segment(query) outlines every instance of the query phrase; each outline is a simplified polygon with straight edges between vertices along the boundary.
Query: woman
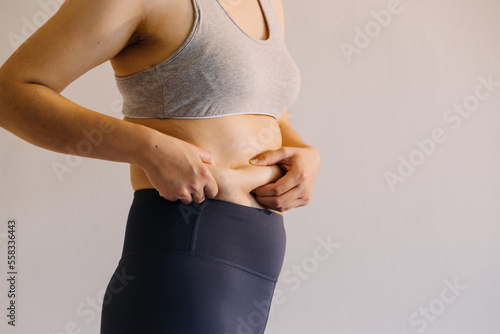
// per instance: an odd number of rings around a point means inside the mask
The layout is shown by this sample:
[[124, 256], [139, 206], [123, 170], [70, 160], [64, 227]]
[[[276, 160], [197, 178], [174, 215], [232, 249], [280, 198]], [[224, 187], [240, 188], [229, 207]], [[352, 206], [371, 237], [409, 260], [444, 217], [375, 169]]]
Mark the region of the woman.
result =
[[[128, 219], [122, 257], [109, 283], [103, 303], [100, 333], [264, 333], [272, 296], [286, 250], [282, 212], [308, 204], [321, 161], [318, 151], [305, 143], [291, 127], [286, 108], [293, 103], [299, 91], [299, 72], [284, 44], [282, 3], [275, 0], [67, 0], [53, 17], [27, 40], [0, 68], [0, 126], [32, 144], [57, 152], [82, 155], [93, 158], [130, 163], [134, 198]], [[78, 77], [109, 59], [119, 87], [124, 99], [123, 111], [125, 118], [121, 120], [84, 108], [61, 96], [60, 92]], [[90, 150], [75, 150], [84, 140], [96, 143]]]

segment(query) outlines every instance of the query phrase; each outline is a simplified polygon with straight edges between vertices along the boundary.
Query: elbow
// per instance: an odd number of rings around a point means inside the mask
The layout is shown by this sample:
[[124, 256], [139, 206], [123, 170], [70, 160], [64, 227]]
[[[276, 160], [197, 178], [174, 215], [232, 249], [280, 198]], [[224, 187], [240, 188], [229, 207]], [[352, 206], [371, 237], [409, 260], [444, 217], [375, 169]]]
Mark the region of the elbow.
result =
[[5, 79], [3, 75], [1, 75], [1, 70], [0, 72], [0, 127], [4, 128], [5, 126], [5, 120], [6, 108], [6, 101], [9, 89]]
[[16, 91], [15, 76], [10, 76], [7, 72], [0, 68], [0, 127], [6, 129], [9, 124], [9, 119], [14, 111], [13, 107], [15, 104], [14, 100], [15, 100]]
[[12, 87], [10, 86], [8, 81], [5, 75], [3, 75], [1, 69], [0, 70], [0, 127], [5, 128], [6, 126], [6, 119], [8, 107], [7, 105], [9, 96], [11, 96], [11, 91]]

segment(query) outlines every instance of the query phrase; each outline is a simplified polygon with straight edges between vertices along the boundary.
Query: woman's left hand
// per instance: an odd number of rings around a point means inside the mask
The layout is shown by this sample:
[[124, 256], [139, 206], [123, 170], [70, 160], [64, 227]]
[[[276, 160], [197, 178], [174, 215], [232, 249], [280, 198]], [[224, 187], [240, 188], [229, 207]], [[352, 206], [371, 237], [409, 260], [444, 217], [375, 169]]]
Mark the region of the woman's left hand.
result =
[[276, 150], [264, 152], [255, 158], [259, 158], [259, 162], [250, 161], [254, 165], [268, 165], [277, 164], [287, 171], [285, 175], [274, 183], [271, 183], [254, 189], [252, 193], [256, 195], [256, 200], [260, 203], [276, 211], [283, 212], [299, 206], [304, 206], [308, 204], [312, 197], [315, 180], [320, 168], [321, 162], [321, 158], [317, 149], [311, 145], [306, 147], [282, 147]]

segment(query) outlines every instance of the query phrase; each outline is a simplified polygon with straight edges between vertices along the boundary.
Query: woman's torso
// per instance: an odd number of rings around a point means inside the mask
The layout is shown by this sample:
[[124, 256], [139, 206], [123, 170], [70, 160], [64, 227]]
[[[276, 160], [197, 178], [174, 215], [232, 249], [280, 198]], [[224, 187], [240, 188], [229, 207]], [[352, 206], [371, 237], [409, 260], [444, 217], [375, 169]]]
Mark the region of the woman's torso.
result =
[[[250, 159], [263, 152], [278, 149], [282, 143], [280, 127], [275, 118], [267, 115], [243, 114], [201, 119], [184, 119], [134, 118], [124, 117], [124, 120], [148, 126], [168, 135], [176, 137], [209, 151], [213, 154], [216, 166], [205, 164], [212, 172], [219, 188], [219, 192], [214, 198], [253, 207], [269, 209], [258, 203], [250, 191], [262, 185], [274, 182], [285, 173], [277, 166], [254, 166], [249, 163]], [[131, 39], [128, 46], [112, 59], [111, 63], [117, 76], [128, 76], [160, 63], [176, 52], [189, 35], [195, 20], [195, 11], [192, 0], [154, 0], [146, 2], [145, 15], [138, 30]], [[220, 0], [220, 2], [238, 25], [248, 34], [257, 39], [266, 40], [269, 36], [269, 28], [258, 0]], [[133, 190], [153, 188], [145, 174], [139, 167], [131, 164], [131, 179]], [[218, 1], [216, 0], [200, 0], [204, 1]]]

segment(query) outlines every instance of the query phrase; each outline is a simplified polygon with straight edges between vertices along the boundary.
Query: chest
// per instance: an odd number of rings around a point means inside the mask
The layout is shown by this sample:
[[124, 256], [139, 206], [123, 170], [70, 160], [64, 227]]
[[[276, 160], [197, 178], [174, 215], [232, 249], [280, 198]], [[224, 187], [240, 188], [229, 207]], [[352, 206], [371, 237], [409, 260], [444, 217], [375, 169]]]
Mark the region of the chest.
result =
[[[164, 1], [155, 0], [147, 2], [143, 21], [127, 46], [110, 61], [117, 76], [126, 76], [150, 68], [168, 58], [178, 50], [186, 40], [195, 22], [195, 10], [193, 0], [178, 0]], [[243, 32], [258, 40], [266, 40], [269, 36], [269, 26], [263, 9], [259, 0], [200, 0], [204, 1], [212, 1], [217, 3], [230, 21]]]

